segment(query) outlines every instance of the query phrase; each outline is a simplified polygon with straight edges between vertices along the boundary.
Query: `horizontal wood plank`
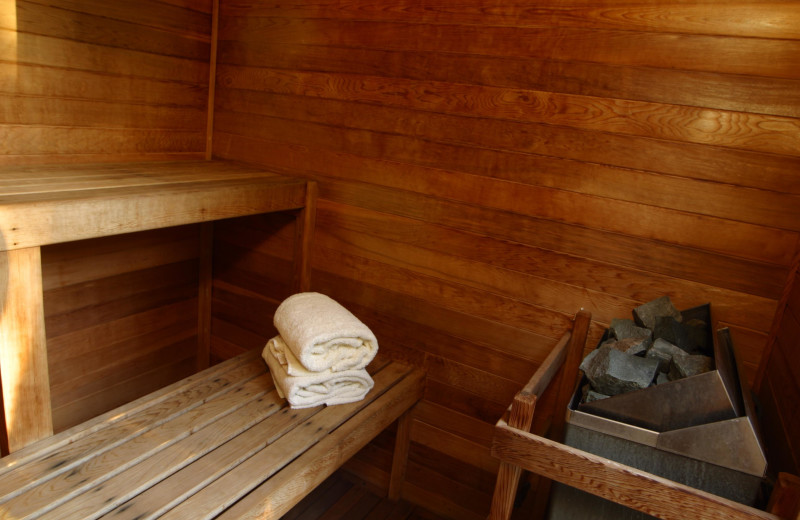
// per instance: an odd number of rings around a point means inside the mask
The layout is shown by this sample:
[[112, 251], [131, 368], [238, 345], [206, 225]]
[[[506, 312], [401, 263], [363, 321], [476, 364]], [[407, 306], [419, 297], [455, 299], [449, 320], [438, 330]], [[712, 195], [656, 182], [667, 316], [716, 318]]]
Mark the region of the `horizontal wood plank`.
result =
[[[168, 176], [155, 183], [147, 181], [148, 172], [158, 172], [158, 164], [143, 163], [139, 165], [109, 166], [108, 171], [118, 170], [119, 175], [107, 180], [99, 175], [94, 186], [48, 193], [8, 195], [2, 197], [3, 234], [6, 249], [54, 243], [220, 219], [252, 214], [299, 208], [304, 204], [305, 187], [303, 182], [266, 174], [257, 177], [229, 180], [226, 167], [207, 179], [181, 181], [180, 176], [174, 181]], [[125, 180], [131, 177], [146, 180], [132, 183]], [[122, 179], [120, 188], [115, 179]], [[9, 169], [10, 175], [14, 176], [14, 169]], [[166, 173], [174, 164], [166, 166]]]
[[680, 141], [796, 156], [795, 142], [800, 132], [795, 119], [720, 111], [675, 105], [657, 105], [641, 102], [527, 90], [516, 90], [479, 86], [460, 86], [461, 96], [453, 96], [451, 83], [378, 78], [361, 75], [337, 74], [335, 82], [332, 75], [312, 72], [288, 72], [284, 70], [253, 69], [232, 73], [220, 67], [228, 85], [238, 88], [257, 88], [269, 92], [348, 100], [476, 117], [487, 117], [532, 123], [544, 123], [593, 131], [604, 130], [619, 134]]
[[495, 455], [526, 469], [638, 510], [665, 520], [691, 517], [701, 519], [779, 519], [774, 515], [668, 480], [550, 440], [514, 429], [501, 422], [497, 428], [492, 450]]
[[[638, 65], [792, 78], [798, 78], [797, 48], [800, 44], [797, 40], [780, 41], [739, 37], [721, 38], [708, 35], [692, 35], [677, 39], [667, 33], [634, 32], [593, 28], [589, 30], [564, 27], [498, 27], [487, 24], [467, 25], [440, 23], [433, 26], [406, 22], [376, 22], [360, 20], [292, 19], [265, 17], [227, 17], [220, 24], [220, 42], [234, 39], [253, 45], [270, 45], [291, 43], [404, 50], [512, 56], [536, 56], [562, 60], [602, 62], [617, 65]], [[726, 61], [714, 61], [713, 56], [726, 55]], [[766, 55], [773, 56], [775, 60], [767, 62], [760, 58]], [[648, 52], [633, 52], [645, 48]]]
[[232, 65], [266, 67], [276, 69], [295, 69], [335, 73], [366, 74], [413, 79], [432, 79], [449, 82], [465, 82], [470, 84], [536, 90], [673, 104], [711, 107], [720, 109], [797, 117], [797, 80], [651, 67], [638, 67], [533, 57], [509, 57], [380, 49], [287, 44], [281, 45], [281, 53], [274, 53], [272, 47], [243, 44], [237, 41], [227, 41], [220, 51], [222, 62]]
[[[597, 320], [590, 326], [588, 345], [594, 345], [610, 319], [629, 317], [631, 307], [667, 293], [680, 308], [711, 302], [714, 326], [729, 326], [743, 354], [746, 374], [753, 374], [797, 251], [800, 184], [789, 172], [797, 170], [797, 45], [791, 25], [800, 13], [791, 2], [719, 2], [604, 0], [548, 0], [534, 6], [489, 0], [417, 3], [407, 0], [392, 3], [318, 0], [292, 5], [233, 0], [221, 6], [215, 149], [218, 156], [269, 166], [285, 174], [312, 177], [321, 187], [312, 286], [353, 307], [380, 334], [384, 353], [431, 368], [425, 405], [430, 407], [424, 423], [444, 432], [438, 441], [412, 445], [411, 458], [428, 456], [443, 467], [423, 466], [404, 487], [404, 495], [453, 518], [486, 517], [480, 480], [458, 479], [448, 461], [477, 458], [481, 424], [494, 423], [508, 405], [497, 402], [513, 383], [524, 384], [522, 365], [532, 369], [545, 358], [578, 306], [590, 309]], [[387, 476], [383, 451], [373, 445], [356, 464], [377, 487]], [[543, 401], [541, 428], [555, 411], [550, 398]]]
[[746, 2], [713, 1], [700, 4], [680, 1], [665, 1], [646, 6], [636, 1], [613, 1], [599, 2], [579, 1], [557, 2], [532, 8], [528, 5], [486, 0], [476, 5], [468, 4], [453, 5], [445, 2], [437, 2], [422, 6], [411, 0], [394, 2], [390, 7], [377, 2], [370, 3], [321, 0], [306, 4], [272, 5], [266, 6], [247, 0], [226, 2], [222, 7], [222, 14], [229, 16], [251, 16], [297, 18], [325, 18], [347, 20], [373, 20], [435, 23], [447, 20], [469, 25], [486, 24], [494, 26], [546, 27], [558, 19], [559, 26], [593, 28], [600, 27], [633, 30], [729, 35], [746, 35], [756, 37], [791, 38], [797, 35], [793, 30], [795, 22], [800, 21], [800, 10], [789, 2], [761, 2], [756, 5]]

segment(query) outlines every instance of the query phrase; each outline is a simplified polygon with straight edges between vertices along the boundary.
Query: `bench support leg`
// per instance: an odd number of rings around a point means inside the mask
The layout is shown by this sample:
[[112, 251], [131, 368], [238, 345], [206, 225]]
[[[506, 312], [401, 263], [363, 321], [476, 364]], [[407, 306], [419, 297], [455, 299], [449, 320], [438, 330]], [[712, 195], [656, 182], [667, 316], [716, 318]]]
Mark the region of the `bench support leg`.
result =
[[293, 285], [294, 292], [305, 292], [309, 290], [311, 285], [310, 280], [311, 263], [310, 259], [312, 242], [315, 224], [316, 206], [316, 202], [318, 191], [317, 183], [312, 181], [307, 183], [307, 188], [305, 204], [304, 208], [299, 212], [296, 222], [296, 230], [294, 260], [295, 266]]
[[389, 484], [388, 498], [393, 501], [401, 499], [403, 481], [404, 482], [410, 444], [411, 414], [410, 410], [404, 413], [398, 420], [398, 424]]
[[0, 313], [0, 381], [2, 385], [3, 424], [2, 447], [3, 454], [15, 451], [39, 439], [52, 435], [53, 431], [42, 290], [41, 250], [37, 247], [0, 252], [0, 291], [2, 306]]

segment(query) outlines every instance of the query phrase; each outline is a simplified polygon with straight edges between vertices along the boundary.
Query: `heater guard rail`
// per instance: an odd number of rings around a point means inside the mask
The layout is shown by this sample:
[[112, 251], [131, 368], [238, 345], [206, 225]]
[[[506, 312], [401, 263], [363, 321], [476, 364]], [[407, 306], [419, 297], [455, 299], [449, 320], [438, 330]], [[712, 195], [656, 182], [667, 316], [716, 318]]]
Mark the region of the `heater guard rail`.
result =
[[[492, 455], [501, 461], [490, 513], [489, 520], [504, 520], [509, 519], [522, 469], [544, 477], [601, 497], [664, 520], [682, 520], [688, 518], [700, 520], [800, 520], [800, 478], [786, 473], [780, 475], [765, 512], [598, 456], [530, 432], [537, 400], [548, 387], [557, 374], [561, 373], [555, 408], [564, 410], [574, 387], [591, 317], [589, 313], [580, 310], [576, 315], [571, 332], [567, 331], [524, 388], [515, 397], [506, 415], [496, 423], [492, 446]], [[563, 436], [564, 421], [562, 414], [555, 414], [550, 430], [550, 438], [559, 439]], [[545, 490], [549, 489], [549, 482], [539, 484]]]

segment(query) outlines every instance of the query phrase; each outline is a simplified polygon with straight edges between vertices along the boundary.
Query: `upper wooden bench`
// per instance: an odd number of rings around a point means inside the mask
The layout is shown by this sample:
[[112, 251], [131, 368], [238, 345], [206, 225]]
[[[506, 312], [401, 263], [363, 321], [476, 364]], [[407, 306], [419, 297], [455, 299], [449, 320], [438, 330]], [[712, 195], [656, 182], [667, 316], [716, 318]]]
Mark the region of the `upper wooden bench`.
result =
[[262, 213], [301, 208], [306, 204], [306, 181], [223, 161], [177, 161], [106, 164], [0, 167], [0, 250], [13, 250], [50, 244]]
[[1, 428], [4, 451], [14, 451], [34, 441], [52, 434], [52, 426], [41, 279], [41, 247], [50, 244], [285, 210], [299, 210], [293, 288], [304, 291], [308, 284], [308, 250], [314, 212], [315, 184], [227, 162], [226, 161], [188, 161], [111, 164], [10, 166], [0, 167], [0, 295], [3, 307], [0, 316], [0, 366], [5, 428]]
[[0, 518], [140, 520], [146, 518], [199, 520], [206, 519], [277, 519], [386, 427], [401, 416], [389, 495], [398, 498], [407, 452], [408, 411], [423, 395], [423, 377], [421, 371], [377, 358], [368, 367], [376, 384], [362, 402], [292, 411], [278, 395], [259, 351], [250, 351], [66, 431], [36, 442], [0, 460]]

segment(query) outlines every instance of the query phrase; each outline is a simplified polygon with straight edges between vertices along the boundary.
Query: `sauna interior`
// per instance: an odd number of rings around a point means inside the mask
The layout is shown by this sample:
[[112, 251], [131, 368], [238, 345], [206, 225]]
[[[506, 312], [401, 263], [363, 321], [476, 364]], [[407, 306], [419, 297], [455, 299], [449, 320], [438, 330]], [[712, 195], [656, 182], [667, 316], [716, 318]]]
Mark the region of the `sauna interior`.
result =
[[[710, 302], [714, 329], [728, 327], [759, 408], [770, 468], [797, 474], [800, 467], [800, 282], [794, 283], [800, 249], [800, 3], [788, 0], [307, 0], [296, 2], [242, 0], [0, 0], [0, 166], [224, 159], [319, 183], [311, 261], [311, 290], [329, 294], [375, 331], [382, 354], [423, 367], [427, 374], [425, 397], [412, 413], [410, 458], [402, 498], [446, 519], [479, 520], [488, 513], [499, 462], [489, 454], [494, 425], [582, 307], [593, 314], [586, 348], [594, 347], [613, 317], [630, 317], [632, 307], [667, 294], [680, 310]], [[296, 216], [290, 212], [215, 221], [211, 252], [201, 224], [44, 246], [41, 257], [53, 425], [56, 433], [193, 373], [198, 368], [198, 272], [211, 262], [210, 359], [211, 364], [262, 345], [275, 334], [271, 314], [291, 290]], [[387, 486], [394, 432], [391, 427], [346, 464], [345, 469], [378, 491]]]

